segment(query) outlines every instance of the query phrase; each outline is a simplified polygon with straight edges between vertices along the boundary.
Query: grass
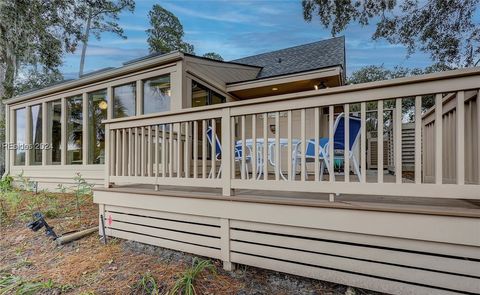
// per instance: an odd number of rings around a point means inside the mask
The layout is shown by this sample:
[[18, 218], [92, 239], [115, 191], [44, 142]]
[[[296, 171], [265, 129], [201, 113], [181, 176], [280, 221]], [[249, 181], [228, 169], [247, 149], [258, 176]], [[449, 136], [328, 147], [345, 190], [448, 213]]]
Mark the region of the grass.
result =
[[0, 295], [11, 294], [13, 293], [17, 295], [26, 295], [35, 294], [41, 291], [45, 290], [49, 290], [58, 289], [65, 292], [65, 288], [60, 288], [50, 279], [44, 282], [29, 281], [25, 280], [18, 276], [13, 275], [9, 273], [2, 273], [0, 276]]
[[216, 274], [216, 269], [210, 260], [205, 260], [194, 258], [192, 263], [192, 267], [191, 267], [184, 271], [171, 290], [170, 293], [172, 295], [176, 294], [191, 295], [197, 294], [195, 287], [196, 280], [197, 280], [199, 275], [205, 270], [209, 270], [215, 274]]
[[156, 280], [152, 275], [150, 272], [146, 272], [140, 279], [136, 284], [134, 288], [134, 294], [151, 295], [157, 295], [161, 294], [163, 288], [159, 287], [159, 286]]
[[[15, 177], [7, 176], [3, 177], [0, 181], [0, 227], [15, 221], [27, 222], [32, 220], [33, 213], [39, 211], [48, 219], [52, 219], [67, 215], [71, 216], [76, 214], [79, 225], [81, 224], [81, 207], [92, 202], [91, 186], [78, 174], [74, 179], [75, 184], [71, 187], [62, 187], [61, 193], [53, 193], [46, 190], [42, 190], [38, 191], [36, 184], [21, 174]], [[70, 199], [66, 203], [65, 199]]]

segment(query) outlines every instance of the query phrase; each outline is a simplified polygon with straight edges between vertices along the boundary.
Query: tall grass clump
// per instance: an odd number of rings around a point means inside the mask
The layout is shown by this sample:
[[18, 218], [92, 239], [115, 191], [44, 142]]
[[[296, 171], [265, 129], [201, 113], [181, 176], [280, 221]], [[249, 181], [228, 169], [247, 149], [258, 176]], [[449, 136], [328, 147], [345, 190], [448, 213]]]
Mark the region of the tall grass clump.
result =
[[192, 262], [192, 266], [183, 272], [180, 278], [176, 282], [170, 292], [171, 295], [177, 294], [188, 295], [192, 295], [196, 294], [195, 284], [199, 276], [204, 270], [208, 270], [215, 274], [216, 274], [216, 268], [210, 260], [205, 260], [199, 259], [195, 257]]

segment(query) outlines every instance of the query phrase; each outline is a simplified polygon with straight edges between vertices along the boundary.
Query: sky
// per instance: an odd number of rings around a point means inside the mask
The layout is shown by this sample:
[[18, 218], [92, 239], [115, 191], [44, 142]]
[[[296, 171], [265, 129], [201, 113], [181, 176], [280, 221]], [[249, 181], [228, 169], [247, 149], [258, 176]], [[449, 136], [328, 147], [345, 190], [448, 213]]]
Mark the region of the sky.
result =
[[[303, 18], [301, 0], [163, 0], [159, 1], [137, 0], [134, 13], [122, 12], [119, 22], [127, 36], [125, 40], [111, 33], [103, 33], [99, 41], [92, 36], [86, 54], [85, 73], [108, 67], [120, 67], [123, 62], [149, 54], [146, 31], [149, 27], [148, 13], [154, 4], [159, 4], [176, 15], [182, 23], [185, 33], [184, 40], [194, 45], [196, 54], [200, 55], [213, 51], [219, 53], [226, 61], [238, 58], [331, 38], [330, 30], [323, 27], [317, 18], [308, 23]], [[370, 39], [375, 29], [375, 24], [364, 27], [353, 23], [341, 34], [346, 36], [347, 75], [364, 66], [371, 65], [383, 65], [389, 69], [395, 66], [416, 67], [426, 67], [432, 63], [428, 55], [423, 53], [416, 53], [407, 58], [404, 46], [390, 44], [385, 41], [374, 41]], [[75, 78], [78, 72], [80, 57], [80, 47], [76, 53], [65, 55], [62, 70], [66, 78]]]

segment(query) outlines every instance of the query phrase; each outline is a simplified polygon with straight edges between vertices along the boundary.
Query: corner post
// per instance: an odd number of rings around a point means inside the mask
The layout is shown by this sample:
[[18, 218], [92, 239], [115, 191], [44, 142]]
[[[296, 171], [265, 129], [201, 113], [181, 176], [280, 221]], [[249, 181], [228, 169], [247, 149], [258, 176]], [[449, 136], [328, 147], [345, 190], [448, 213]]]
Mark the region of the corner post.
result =
[[110, 142], [111, 138], [110, 133], [110, 126], [109, 124], [105, 124], [105, 157], [104, 166], [105, 164], [104, 173], [104, 187], [109, 189], [110, 185], [110, 177], [109, 179], [110, 173], [110, 153], [111, 145], [112, 143]]
[[231, 187], [231, 160], [232, 154], [231, 128], [230, 112], [230, 108], [225, 108], [222, 110], [221, 129], [221, 136], [222, 152], [221, 165], [222, 173], [221, 171], [222, 187], [222, 192], [223, 196], [233, 196], [233, 191]]

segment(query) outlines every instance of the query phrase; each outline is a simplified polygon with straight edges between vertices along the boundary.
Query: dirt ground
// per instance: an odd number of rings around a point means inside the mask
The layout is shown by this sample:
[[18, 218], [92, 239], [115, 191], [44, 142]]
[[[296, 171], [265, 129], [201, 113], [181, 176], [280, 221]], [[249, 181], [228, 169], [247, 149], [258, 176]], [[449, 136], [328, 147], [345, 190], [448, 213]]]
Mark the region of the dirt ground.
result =
[[[25, 227], [28, 216], [23, 215], [23, 220], [14, 219], [7, 222], [5, 216], [0, 226], [0, 295], [7, 294], [168, 294], [181, 274], [192, 265], [193, 255], [129, 241], [110, 239], [105, 246], [96, 233], [87, 237], [63, 246], [57, 246], [55, 242], [44, 234], [44, 229], [34, 232]], [[335, 284], [244, 266], [239, 266], [235, 272], [226, 272], [222, 270], [220, 261], [212, 261], [217, 269], [216, 273], [204, 270], [195, 282], [196, 294], [374, 294], [372, 292]], [[86, 228], [98, 225], [97, 206], [87, 197], [81, 206], [81, 219], [76, 217], [76, 208], [64, 204], [71, 204], [72, 195], [64, 194], [53, 194], [59, 208], [68, 208], [54, 218], [46, 218], [58, 234], [80, 228]], [[145, 278], [150, 278], [150, 284], [155, 284], [156, 291], [152, 292], [145, 288]]]

